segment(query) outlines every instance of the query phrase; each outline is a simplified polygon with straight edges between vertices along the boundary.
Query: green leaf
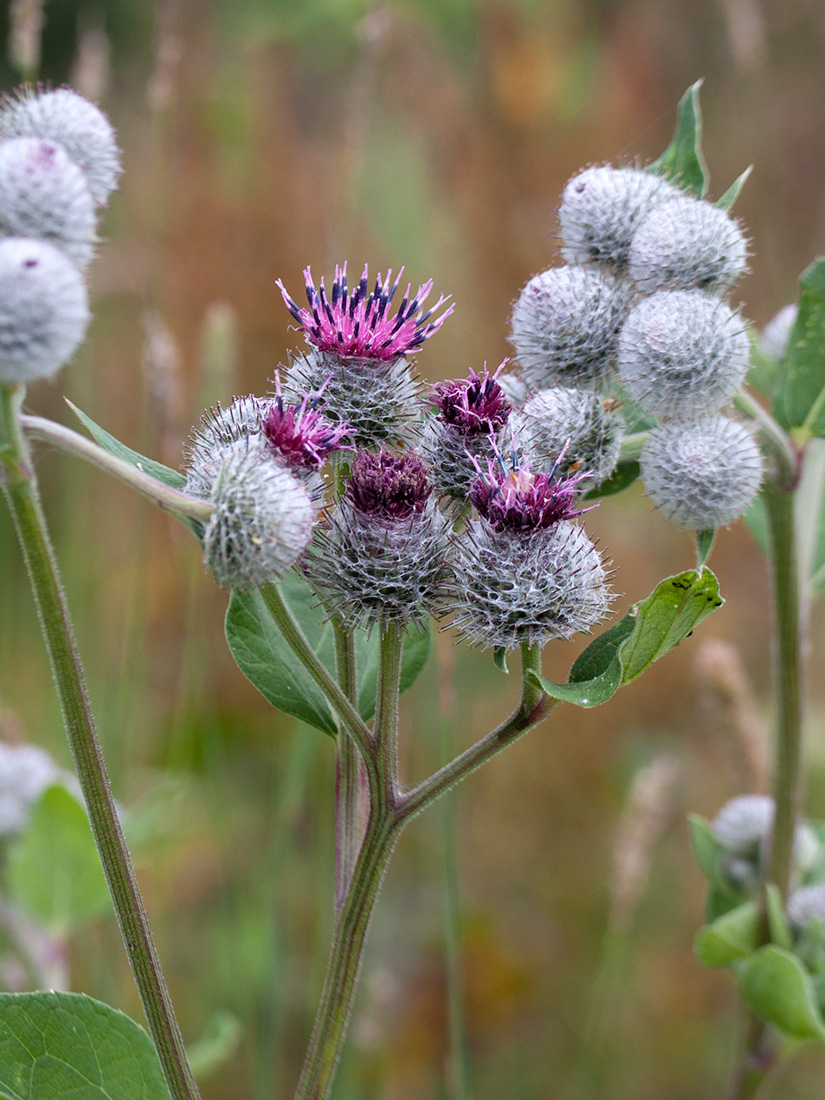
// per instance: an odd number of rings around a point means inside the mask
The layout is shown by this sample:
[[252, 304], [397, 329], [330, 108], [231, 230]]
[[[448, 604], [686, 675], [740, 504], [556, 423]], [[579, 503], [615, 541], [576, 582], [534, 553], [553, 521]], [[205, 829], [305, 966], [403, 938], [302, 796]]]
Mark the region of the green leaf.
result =
[[[128, 447], [98, 425], [67, 398], [63, 398], [101, 448], [170, 488], [180, 490], [185, 487], [186, 479], [182, 473], [144, 456]], [[203, 526], [196, 519], [171, 512], [200, 539], [203, 531]]]
[[497, 668], [505, 674], [509, 674], [509, 669], [507, 663], [507, 652], [505, 647], [497, 647], [494, 649], [493, 656], [494, 662]]
[[651, 170], [674, 181], [684, 190], [699, 197], [703, 197], [707, 189], [707, 173], [701, 149], [701, 136], [702, 128], [699, 92], [702, 81], [697, 81], [686, 92], [680, 101], [677, 111], [677, 124], [672, 142], [661, 156], [649, 166]]
[[714, 968], [727, 966], [737, 959], [746, 958], [754, 952], [759, 944], [761, 919], [758, 904], [753, 901], [747, 901], [716, 919], [713, 923], [704, 927], [698, 932], [694, 942], [694, 951], [699, 962], [704, 966]]
[[21, 994], [0, 994], [0, 1097], [9, 1100], [170, 1100], [154, 1046], [148, 1034], [130, 1018], [110, 1007], [82, 994], [41, 992]]
[[688, 818], [689, 835], [691, 849], [695, 862], [706, 879], [712, 884], [716, 884], [718, 879], [718, 857], [724, 850], [713, 832], [709, 823], [706, 819], [696, 814], [691, 814]]
[[[259, 592], [233, 592], [226, 614], [225, 629], [230, 650], [241, 671], [275, 707], [333, 736], [337, 730], [333, 714], [322, 693], [310, 678], [286, 642]], [[333, 628], [311, 587], [297, 573], [289, 573], [281, 583], [281, 594], [317, 656], [332, 675], [336, 673], [335, 645]], [[378, 632], [356, 631], [355, 644], [358, 672], [358, 710], [365, 722], [374, 716], [380, 643]], [[423, 668], [430, 653], [431, 641], [429, 632], [411, 629], [404, 638], [400, 684], [402, 692], [411, 686]]]
[[745, 183], [751, 174], [753, 169], [752, 164], [742, 172], [722, 196], [715, 204], [718, 208], [725, 210], [730, 210], [736, 201]]
[[777, 360], [762, 351], [760, 335], [751, 328], [748, 333], [750, 342], [749, 368], [746, 377], [747, 386], [762, 395], [769, 398], [773, 395], [775, 389], [779, 367]]
[[[233, 591], [225, 618], [225, 630], [229, 648], [240, 670], [273, 706], [332, 736], [336, 736], [337, 728], [333, 715], [324, 697], [287, 644], [268, 610], [261, 594], [257, 591], [243, 592]], [[290, 602], [288, 592], [292, 584], [292, 577], [283, 580], [284, 594], [313, 648], [320, 654], [325, 639], [311, 636], [311, 623], [303, 623], [298, 613], [301, 604]]]
[[182, 489], [186, 482], [185, 476], [181, 473], [142, 455], [128, 447], [98, 425], [69, 400], [65, 399], [71, 409], [84, 425], [100, 447], [171, 488]]
[[742, 518], [756, 541], [760, 549], [767, 559], [770, 555], [770, 544], [767, 515], [764, 500], [761, 494], [757, 496], [743, 515]]
[[774, 1024], [787, 1036], [799, 1039], [816, 1039], [825, 1042], [825, 1024], [819, 1011], [816, 994], [811, 977], [797, 957], [784, 949], [771, 944], [758, 950], [744, 963], [740, 976], [741, 991], [746, 1004], [760, 1017]]
[[784, 907], [780, 891], [775, 884], [768, 884], [765, 889], [766, 911], [771, 939], [774, 944], [790, 951], [793, 946], [793, 939], [785, 916]]
[[590, 490], [584, 495], [584, 499], [598, 499], [618, 493], [629, 487], [640, 476], [640, 466], [638, 460], [628, 460], [619, 464], [609, 478], [608, 478], [597, 487]]
[[567, 684], [553, 684], [531, 670], [527, 676], [551, 697], [587, 708], [599, 705], [611, 697], [619, 687], [635, 680], [653, 663], [687, 637], [699, 623], [724, 602], [719, 595], [717, 579], [707, 567], [664, 579], [647, 599], [634, 605], [621, 621], [599, 637], [584, 651], [573, 665]]
[[774, 415], [788, 429], [801, 429], [806, 434], [825, 438], [825, 258], [818, 258], [804, 272], [800, 281], [801, 290], [798, 315], [790, 335], [788, 350], [778, 372], [774, 403]]
[[8, 868], [8, 885], [13, 900], [32, 918], [58, 936], [65, 934], [110, 908], [109, 894], [85, 809], [65, 787], [56, 785], [46, 789], [33, 807], [25, 831], [12, 847]]
[[715, 529], [696, 532], [697, 548], [697, 569], [705, 565], [710, 555], [713, 545], [716, 533]]

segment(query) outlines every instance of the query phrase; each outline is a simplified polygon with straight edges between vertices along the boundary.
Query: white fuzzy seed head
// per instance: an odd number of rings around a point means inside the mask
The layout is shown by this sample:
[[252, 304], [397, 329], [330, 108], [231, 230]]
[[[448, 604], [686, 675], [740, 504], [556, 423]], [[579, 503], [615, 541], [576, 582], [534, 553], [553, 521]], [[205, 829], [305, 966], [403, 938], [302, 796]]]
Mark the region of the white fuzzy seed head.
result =
[[72, 356], [83, 338], [90, 318], [86, 286], [78, 269], [64, 254], [48, 242], [21, 238], [0, 239], [0, 382], [15, 384], [53, 377]]
[[630, 293], [622, 282], [598, 268], [578, 265], [552, 268], [534, 277], [527, 283], [515, 305], [512, 317], [512, 340], [522, 369], [522, 379], [528, 388], [543, 388], [559, 384], [597, 388], [610, 378], [614, 367], [618, 331], [626, 317], [630, 306]]
[[121, 169], [119, 152], [114, 131], [105, 115], [93, 104], [70, 89], [62, 88], [53, 91], [36, 93], [26, 89], [15, 97], [5, 97], [0, 106], [0, 137], [30, 136], [57, 142], [65, 148], [71, 158], [84, 172], [94, 201], [101, 206], [106, 204], [111, 193], [115, 190]]
[[471, 484], [478, 475], [479, 468], [485, 469], [488, 459], [494, 458], [496, 451], [496, 437], [485, 435], [468, 436], [452, 425], [443, 423], [439, 418], [434, 417], [429, 419], [422, 433], [419, 445], [421, 456], [429, 466], [432, 483], [437, 494], [460, 503], [465, 503]]
[[605, 567], [594, 544], [579, 525], [566, 521], [530, 533], [529, 537], [518, 531], [493, 529], [481, 519], [474, 519], [459, 542], [454, 562], [457, 595], [452, 603], [453, 623], [470, 645], [512, 649], [523, 643], [541, 646], [553, 638], [569, 638], [575, 633], [587, 631], [607, 615], [611, 599]]
[[702, 200], [680, 195], [658, 205], [643, 218], [633, 236], [628, 253], [628, 274], [641, 292], [650, 293], [664, 289], [686, 289], [695, 288], [720, 291], [728, 290], [746, 269], [747, 243], [741, 228], [726, 211]]
[[679, 419], [689, 419], [719, 410], [740, 388], [749, 365], [750, 345], [744, 321], [726, 304], [700, 291], [660, 291], [638, 303], [630, 313], [619, 335], [618, 348], [619, 375], [631, 398], [649, 415]]
[[23, 137], [0, 142], [0, 235], [8, 237], [25, 237], [46, 240], [62, 250], [79, 267], [85, 267], [92, 259], [95, 237], [95, 208], [85, 175], [58, 143], [44, 139]]
[[508, 427], [514, 440], [534, 470], [547, 471], [554, 467], [563, 451], [564, 455], [558, 467], [561, 473], [590, 472], [590, 476], [581, 487], [598, 486], [611, 475], [617, 463], [624, 429], [622, 417], [615, 409], [608, 411], [599, 396], [588, 391], [559, 387], [535, 392], [519, 411], [511, 417]]
[[773, 827], [774, 803], [771, 797], [759, 795], [746, 795], [733, 798], [722, 808], [712, 823], [711, 828], [717, 840], [730, 854], [746, 858], [754, 858], [758, 856], [763, 843]]
[[211, 491], [213, 511], [204, 531], [203, 542], [204, 562], [211, 570], [218, 584], [229, 589], [249, 590], [279, 580], [298, 559], [311, 540], [316, 511], [311, 496], [292, 474], [274, 459], [248, 447], [246, 439], [227, 445]]
[[793, 892], [788, 900], [787, 911], [788, 921], [797, 932], [802, 932], [811, 924], [813, 920], [818, 919], [825, 923], [825, 884], [820, 883], [800, 887]]
[[713, 416], [691, 424], [675, 423], [663, 425], [651, 431], [640, 458], [641, 474], [648, 496], [667, 518], [683, 527], [699, 531], [708, 530], [730, 523], [741, 515], [754, 499], [760, 485], [763, 470], [761, 454], [753, 438], [743, 426], [721, 416]]
[[499, 374], [497, 381], [502, 390], [513, 408], [516, 408], [523, 404], [528, 395], [528, 387], [520, 375], [512, 372]]
[[571, 262], [605, 261], [620, 267], [625, 265], [632, 237], [643, 217], [658, 204], [681, 193], [676, 186], [660, 176], [640, 169], [597, 166], [583, 170], [566, 184], [559, 213], [564, 258]]
[[33, 745], [11, 745], [0, 742], [0, 839], [19, 834], [25, 827], [31, 807], [47, 787], [61, 780], [63, 774], [47, 752]]
[[798, 306], [795, 302], [782, 308], [765, 327], [761, 335], [760, 348], [765, 355], [777, 362], [782, 361], [789, 350], [791, 333], [796, 322], [798, 314]]

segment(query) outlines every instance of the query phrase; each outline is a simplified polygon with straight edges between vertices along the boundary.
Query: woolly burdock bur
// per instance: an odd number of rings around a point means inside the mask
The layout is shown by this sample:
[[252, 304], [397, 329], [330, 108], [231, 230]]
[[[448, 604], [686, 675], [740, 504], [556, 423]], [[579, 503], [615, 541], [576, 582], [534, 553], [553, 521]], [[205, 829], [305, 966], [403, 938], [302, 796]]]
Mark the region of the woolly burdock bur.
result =
[[67, 87], [52, 91], [36, 93], [28, 88], [18, 95], [4, 97], [0, 106], [0, 137], [36, 137], [59, 143], [85, 174], [93, 199], [99, 205], [105, 205], [116, 186], [121, 169], [119, 152], [114, 131], [106, 116], [92, 103]]
[[569, 638], [575, 633], [587, 630], [606, 616], [610, 602], [606, 571], [596, 548], [580, 525], [571, 521], [583, 511], [576, 506], [578, 477], [556, 478], [554, 473], [534, 475], [524, 463], [509, 473], [498, 464], [491, 464], [486, 476], [476, 479], [470, 497], [479, 513], [458, 542], [454, 565], [456, 585], [452, 607], [454, 624], [471, 645], [511, 649], [523, 643], [540, 647], [553, 638]]
[[763, 467], [759, 447], [745, 427], [722, 416], [713, 416], [691, 423], [671, 423], [651, 430], [640, 457], [641, 474], [648, 496], [667, 518], [683, 527], [699, 531], [709, 530], [730, 523], [743, 513], [756, 496], [762, 477]]
[[612, 275], [596, 267], [564, 266], [550, 269], [532, 278], [523, 289], [513, 311], [511, 341], [517, 352], [523, 379], [529, 388], [545, 388], [558, 384], [597, 388], [611, 378], [614, 367], [618, 331], [628, 312], [630, 301], [629, 290]]
[[425, 465], [414, 452], [396, 454], [384, 449], [376, 453], [360, 452], [356, 457], [342, 498], [329, 514], [328, 520], [309, 556], [306, 569], [310, 579], [322, 589], [327, 606], [350, 628], [378, 626], [383, 632], [390, 622], [401, 626], [420, 622], [435, 610], [446, 580], [447, 527], [432, 498], [432, 488]]
[[15, 384], [53, 377], [72, 356], [83, 338], [90, 318], [86, 287], [79, 271], [66, 255], [47, 242], [33, 239], [8, 238], [0, 241], [0, 382]]
[[630, 396], [646, 413], [660, 417], [690, 419], [719, 410], [741, 387], [749, 364], [750, 346], [745, 323], [728, 305], [698, 290], [661, 291], [644, 299], [631, 311], [620, 333], [618, 359], [620, 377]]
[[30, 237], [48, 241], [63, 251], [78, 266], [83, 267], [92, 260], [95, 235], [95, 208], [85, 175], [58, 143], [37, 138], [18, 138], [0, 142], [0, 234], [11, 237]]

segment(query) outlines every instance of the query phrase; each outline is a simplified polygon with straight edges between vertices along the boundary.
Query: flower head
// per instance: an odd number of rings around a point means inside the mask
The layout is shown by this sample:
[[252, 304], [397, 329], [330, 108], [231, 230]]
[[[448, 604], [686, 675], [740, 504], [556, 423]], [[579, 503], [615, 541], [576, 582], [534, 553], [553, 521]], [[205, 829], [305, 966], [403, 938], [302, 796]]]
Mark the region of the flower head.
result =
[[324, 464], [331, 453], [345, 445], [342, 441], [350, 437], [350, 428], [344, 423], [334, 423], [326, 418], [318, 408], [322, 398], [320, 393], [305, 395], [298, 404], [285, 404], [281, 391], [279, 378], [276, 374], [276, 396], [262, 419], [262, 433], [287, 466], [295, 470], [317, 471]]
[[420, 285], [410, 301], [411, 283], [407, 287], [401, 304], [394, 317], [390, 312], [390, 305], [399, 286], [403, 267], [391, 285], [391, 269], [385, 279], [379, 272], [372, 290], [368, 292], [368, 270], [366, 265], [358, 285], [350, 290], [347, 285], [346, 263], [341, 267], [336, 266], [331, 296], [327, 297], [323, 276], [316, 290], [309, 266], [304, 271], [309, 308], [300, 308], [288, 293], [281, 280], [277, 281], [287, 308], [304, 331], [309, 342], [319, 349], [341, 355], [389, 361], [413, 352], [438, 330], [455, 307], [451, 304], [438, 318], [433, 315], [448, 299], [442, 295], [433, 307], [424, 311], [423, 304], [432, 289], [432, 279]]
[[488, 462], [488, 473], [479, 475], [470, 489], [469, 498], [487, 524], [495, 530], [527, 533], [551, 527], [560, 522], [570, 520], [588, 510], [576, 507], [579, 483], [587, 474], [577, 474], [566, 477], [557, 477], [558, 464], [563, 459], [563, 452], [549, 473], [532, 473], [527, 462], [519, 463], [514, 453], [512, 469], [508, 471], [500, 459]]
[[349, 499], [358, 511], [365, 515], [375, 516], [390, 520], [406, 519], [413, 514], [423, 512], [432, 489], [426, 466], [414, 452], [396, 454], [383, 448], [378, 453], [360, 452], [355, 459], [347, 489]]
[[507, 361], [506, 359], [491, 376], [485, 367], [481, 375], [472, 370], [466, 379], [450, 380], [438, 383], [429, 398], [440, 411], [440, 418], [444, 424], [452, 427], [465, 436], [486, 435], [496, 434], [506, 424], [512, 410], [511, 404], [498, 382], [498, 376]]

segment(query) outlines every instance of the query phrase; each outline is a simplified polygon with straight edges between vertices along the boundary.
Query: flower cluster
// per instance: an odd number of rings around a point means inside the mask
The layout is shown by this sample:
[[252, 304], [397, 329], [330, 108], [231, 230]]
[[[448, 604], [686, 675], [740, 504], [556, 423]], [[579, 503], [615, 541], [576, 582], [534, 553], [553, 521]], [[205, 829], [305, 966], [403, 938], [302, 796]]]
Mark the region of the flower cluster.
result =
[[[564, 263], [529, 280], [512, 311], [512, 336], [525, 392], [510, 427], [533, 464], [547, 463], [566, 442], [572, 469], [589, 469], [595, 488], [609, 477], [619, 457], [623, 425], [618, 405], [628, 400], [650, 435], [641, 457], [642, 476], [652, 499], [676, 524], [706, 530], [735, 520], [753, 499], [761, 479], [761, 457], [744, 429], [720, 414], [742, 385], [749, 362], [750, 346], [745, 321], [720, 298], [746, 269], [747, 245], [742, 231], [726, 210], [690, 195], [652, 170], [598, 166], [581, 171], [566, 185], [559, 214]], [[597, 391], [608, 395], [599, 411], [595, 398]]]
[[54, 376], [73, 355], [84, 336], [89, 320], [88, 296], [83, 273], [93, 256], [96, 239], [96, 209], [106, 203], [120, 172], [119, 154], [111, 125], [97, 107], [67, 88], [40, 93], [27, 89], [16, 96], [5, 97], [0, 104], [0, 383], [25, 383]]

